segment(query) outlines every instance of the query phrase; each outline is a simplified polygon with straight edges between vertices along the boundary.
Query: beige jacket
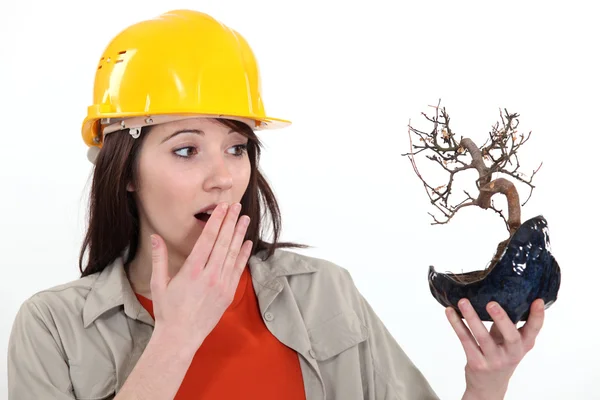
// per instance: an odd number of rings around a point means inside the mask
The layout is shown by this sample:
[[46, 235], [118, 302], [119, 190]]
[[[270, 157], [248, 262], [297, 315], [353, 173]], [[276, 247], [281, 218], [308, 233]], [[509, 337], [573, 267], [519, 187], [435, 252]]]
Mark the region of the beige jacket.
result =
[[[358, 291], [347, 271], [327, 261], [279, 249], [274, 256], [265, 261], [254, 255], [249, 262], [253, 283], [266, 326], [278, 340], [296, 351], [299, 355], [307, 399], [429, 400], [438, 398], [422, 375], [399, 346]], [[126, 277], [123, 263], [120, 258], [102, 272], [36, 294], [22, 304], [14, 323], [8, 347], [8, 378], [9, 400], [74, 399], [112, 399], [125, 382], [152, 335], [153, 319], [138, 301]]]

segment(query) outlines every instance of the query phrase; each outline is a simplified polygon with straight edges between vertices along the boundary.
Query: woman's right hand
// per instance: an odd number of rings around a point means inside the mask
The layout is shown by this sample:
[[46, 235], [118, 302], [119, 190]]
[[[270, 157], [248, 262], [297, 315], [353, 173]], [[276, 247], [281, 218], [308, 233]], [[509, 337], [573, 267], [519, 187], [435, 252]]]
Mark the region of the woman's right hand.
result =
[[252, 244], [250, 240], [243, 242], [250, 219], [247, 215], [238, 219], [241, 207], [239, 203], [228, 207], [225, 203], [219, 205], [212, 213], [190, 254], [177, 274], [170, 278], [168, 272], [168, 255], [165, 243], [159, 235], [152, 235], [152, 275], [150, 283], [155, 321], [155, 334], [166, 335], [169, 339], [179, 341], [183, 347], [191, 346], [194, 353], [213, 329], [232, 302], [242, 273], [251, 254]]

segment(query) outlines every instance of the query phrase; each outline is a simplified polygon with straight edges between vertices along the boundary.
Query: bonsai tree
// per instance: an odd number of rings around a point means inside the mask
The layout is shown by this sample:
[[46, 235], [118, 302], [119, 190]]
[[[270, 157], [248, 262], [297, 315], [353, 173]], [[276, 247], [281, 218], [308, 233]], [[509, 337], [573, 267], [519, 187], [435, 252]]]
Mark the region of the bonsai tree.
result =
[[[440, 101], [437, 106], [432, 106], [435, 112], [433, 116], [421, 113], [432, 125], [431, 131], [427, 132], [416, 129], [409, 122], [408, 131], [412, 152], [401, 155], [409, 157], [415, 173], [421, 180], [432, 205], [442, 214], [438, 217], [429, 212], [433, 219], [432, 225], [448, 223], [462, 208], [476, 206], [486, 210], [492, 210], [502, 218], [509, 233], [509, 238], [499, 243], [495, 254], [488, 269], [492, 269], [503, 253], [511, 237], [521, 225], [521, 209], [529, 200], [535, 187], [532, 182], [535, 175], [541, 168], [542, 164], [527, 178], [520, 170], [518, 151], [530, 139], [531, 131], [526, 135], [517, 131], [520, 116], [516, 113], [510, 113], [505, 109], [500, 111], [500, 121], [493, 125], [486, 142], [479, 146], [469, 137], [458, 136], [450, 125], [450, 117], [444, 106], [440, 107]], [[414, 157], [421, 154], [447, 172], [447, 182], [441, 185], [428, 183], [418, 169]], [[476, 170], [478, 175], [475, 183], [478, 193], [472, 194], [465, 190], [462, 201], [451, 202], [450, 197], [455, 189], [454, 185], [457, 174], [469, 170]], [[508, 177], [530, 187], [529, 196], [524, 203], [520, 205], [520, 197], [514, 183]], [[497, 193], [506, 197], [508, 208], [507, 213], [495, 206], [493, 198]], [[473, 280], [480, 279], [482, 274], [470, 274], [464, 278]], [[484, 276], [487, 271], [480, 271]]]

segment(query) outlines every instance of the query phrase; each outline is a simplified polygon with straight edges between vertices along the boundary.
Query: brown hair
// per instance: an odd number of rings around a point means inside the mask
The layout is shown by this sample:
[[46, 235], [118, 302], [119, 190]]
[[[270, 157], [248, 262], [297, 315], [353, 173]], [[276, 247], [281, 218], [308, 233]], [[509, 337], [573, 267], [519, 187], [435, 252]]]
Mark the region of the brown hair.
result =
[[[89, 202], [88, 226], [80, 252], [79, 265], [82, 277], [102, 271], [128, 248], [126, 265], [135, 257], [140, 239], [139, 234], [140, 225], [138, 212], [133, 193], [127, 190], [128, 182], [137, 187], [138, 167], [138, 158], [143, 142], [151, 127], [143, 127], [139, 138], [135, 139], [123, 132], [119, 132], [107, 135], [95, 163]], [[270, 257], [277, 248], [289, 247], [304, 248], [308, 246], [286, 242], [278, 242], [281, 226], [281, 217], [279, 207], [273, 192], [258, 167], [262, 145], [252, 129], [245, 124], [237, 121], [221, 119], [220, 122], [226, 126], [237, 131], [249, 139], [247, 151], [251, 166], [251, 174], [248, 187], [241, 200], [242, 212], [251, 218], [245, 238], [253, 241], [252, 255], [264, 250], [267, 251], [265, 259]], [[271, 222], [273, 234], [273, 242], [264, 241], [265, 230], [264, 222]], [[84, 267], [84, 255], [88, 253], [87, 263]], [[263, 206], [268, 213], [263, 215]], [[263, 216], [269, 218], [263, 222]]]

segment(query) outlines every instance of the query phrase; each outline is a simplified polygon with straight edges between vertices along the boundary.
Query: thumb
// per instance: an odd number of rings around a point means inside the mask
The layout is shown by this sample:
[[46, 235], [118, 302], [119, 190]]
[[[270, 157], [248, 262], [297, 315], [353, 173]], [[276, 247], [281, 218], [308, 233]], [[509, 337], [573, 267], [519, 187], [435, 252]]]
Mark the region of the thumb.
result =
[[168, 262], [167, 249], [165, 243], [158, 234], [151, 235], [152, 253], [152, 272], [150, 286], [153, 298], [156, 296], [160, 297], [167, 287], [169, 281], [168, 270]]

